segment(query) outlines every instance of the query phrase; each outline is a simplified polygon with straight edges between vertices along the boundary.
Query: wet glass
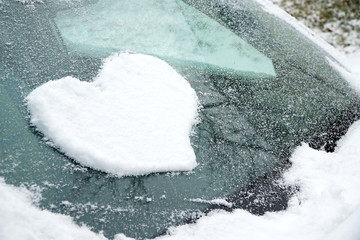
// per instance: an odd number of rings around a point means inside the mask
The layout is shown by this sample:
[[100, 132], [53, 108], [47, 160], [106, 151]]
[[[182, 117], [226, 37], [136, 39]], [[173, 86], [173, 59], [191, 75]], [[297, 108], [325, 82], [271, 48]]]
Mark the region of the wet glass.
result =
[[[41, 208], [72, 216], [78, 224], [84, 223], [111, 238], [118, 232], [140, 239], [153, 237], [164, 232], [169, 227], [199, 216], [212, 204], [195, 200], [209, 200], [226, 197], [283, 164], [296, 146], [326, 129], [340, 113], [351, 105], [355, 94], [340, 76], [328, 64], [325, 53], [285, 23], [262, 11], [261, 7], [250, 1], [124, 1], [107, 0], [51, 1], [22, 3], [11, 0], [0, 2], [0, 175], [10, 184], [30, 186], [35, 184], [42, 188]], [[201, 122], [196, 126], [191, 140], [199, 165], [192, 172], [176, 172], [158, 173], [145, 176], [119, 178], [108, 174], [83, 167], [53, 147], [43, 135], [30, 125], [24, 99], [34, 88], [48, 81], [71, 75], [85, 81], [91, 81], [98, 73], [102, 59], [117, 51], [130, 51], [154, 55], [166, 61], [185, 77], [196, 91], [202, 106], [200, 113]]]

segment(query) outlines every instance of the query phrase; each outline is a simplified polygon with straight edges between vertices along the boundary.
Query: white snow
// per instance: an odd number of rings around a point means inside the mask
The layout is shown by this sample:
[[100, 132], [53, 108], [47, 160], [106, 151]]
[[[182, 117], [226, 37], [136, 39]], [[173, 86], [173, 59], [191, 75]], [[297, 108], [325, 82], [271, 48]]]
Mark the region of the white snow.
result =
[[[360, 85], [359, 78], [360, 74], [354, 74], [355, 71], [359, 71], [355, 66], [349, 65], [349, 69], [347, 69], [342, 66], [329, 58], [327, 58], [327, 60], [332, 67], [345, 79], [349, 82], [352, 87], [360, 93]], [[359, 61], [357, 61], [360, 65], [360, 59], [359, 57]], [[353, 70], [348, 70], [351, 69]]]
[[291, 199], [289, 208], [285, 211], [265, 214], [264, 216], [255, 216], [243, 210], [237, 210], [232, 213], [221, 211], [214, 212], [209, 216], [201, 218], [196, 224], [185, 225], [169, 230], [171, 234], [158, 239], [179, 239], [183, 240], [190, 239], [194, 240], [201, 239], [237, 239], [256, 240], [261, 239], [272, 240], [294, 240], [337, 239], [358, 240], [360, 236], [360, 230], [359, 226], [360, 214], [359, 210], [360, 204], [360, 149], [358, 145], [360, 141], [360, 121], [352, 125], [344, 138], [339, 142], [339, 146], [333, 154], [315, 150], [304, 144], [296, 149], [291, 158], [292, 166], [284, 176], [284, 183], [289, 184], [298, 184], [302, 190]]
[[187, 81], [165, 62], [155, 57], [140, 54], [122, 53], [112, 55], [104, 61], [102, 69], [94, 81], [86, 82], [70, 77], [48, 82], [35, 89], [26, 99], [31, 118], [31, 123], [57, 146], [62, 152], [84, 165], [120, 176], [148, 174], [154, 172], [192, 170], [197, 165], [195, 156], [189, 138], [193, 126], [197, 120], [198, 100], [195, 92]]
[[97, 234], [93, 232], [86, 226], [79, 226], [74, 223], [71, 217], [50, 212], [46, 210], [42, 210], [32, 204], [33, 194], [28, 190], [24, 188], [19, 188], [5, 184], [4, 180], [0, 177], [0, 239], [5, 240], [44, 240], [48, 239], [55, 240], [105, 240], [106, 238], [101, 234]]
[[352, 240], [358, 240], [360, 237], [360, 227], [359, 229], [360, 221], [360, 207], [358, 207], [358, 209], [353, 213], [343, 222], [337, 227], [328, 235], [326, 240], [339, 240], [343, 239]]
[[207, 200], [199, 198], [195, 198], [197, 199], [190, 199], [188, 200], [192, 202], [205, 203], [215, 205], [222, 205], [230, 208], [232, 207], [232, 203], [229, 202], [225, 199], [217, 199]]
[[344, 63], [346, 66], [354, 76], [360, 76], [360, 49], [356, 52], [355, 52], [352, 54], [347, 55], [345, 59], [343, 59]]

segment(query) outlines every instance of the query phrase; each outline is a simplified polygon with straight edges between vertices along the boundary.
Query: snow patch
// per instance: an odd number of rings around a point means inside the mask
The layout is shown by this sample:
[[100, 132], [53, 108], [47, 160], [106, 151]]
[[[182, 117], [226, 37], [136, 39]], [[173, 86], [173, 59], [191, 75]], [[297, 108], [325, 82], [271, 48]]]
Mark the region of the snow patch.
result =
[[106, 238], [101, 234], [97, 234], [93, 232], [85, 226], [79, 226], [74, 223], [71, 217], [50, 212], [46, 210], [42, 210], [32, 204], [33, 195], [30, 191], [23, 187], [19, 188], [5, 184], [4, 180], [0, 177], [0, 239], [6, 240], [41, 239], [64, 240], [64, 239], [73, 240], [105, 240]]
[[291, 158], [292, 166], [284, 175], [284, 184], [296, 184], [300, 186], [300, 192], [290, 200], [289, 207], [286, 211], [267, 213], [263, 216], [256, 216], [239, 209], [231, 213], [223, 211], [214, 211], [209, 215], [198, 220], [196, 224], [185, 225], [170, 229], [169, 234], [158, 239], [179, 239], [184, 240], [189, 239], [193, 240], [202, 239], [240, 239], [255, 240], [259, 239], [276, 240], [298, 240], [339, 239], [356, 240], [360, 238], [359, 221], [360, 193], [359, 189], [360, 181], [360, 150], [359, 146], [360, 138], [360, 121], [357, 121], [349, 130], [345, 137], [341, 139], [334, 153], [315, 150], [304, 144], [296, 149]]
[[225, 206], [230, 208], [232, 207], [232, 203], [229, 202], [224, 199], [220, 199], [206, 200], [199, 198], [195, 198], [197, 199], [189, 199], [189, 201], [194, 202], [201, 203], [205, 203], [215, 205], [220, 205]]
[[358, 51], [352, 54], [347, 55], [345, 59], [343, 59], [344, 63], [344, 64], [354, 75], [358, 76], [359, 82], [360, 80], [360, 48]]
[[30, 93], [26, 99], [31, 118], [31, 123], [57, 146], [62, 152], [82, 164], [90, 167], [120, 176], [129, 175], [141, 175], [155, 172], [192, 170], [197, 165], [195, 155], [190, 142], [189, 136], [193, 126], [197, 120], [198, 100], [195, 92], [187, 81], [165, 62], [157, 58], [141, 54], [122, 53], [112, 55], [104, 61], [103, 66], [99, 74], [93, 82], [84, 82], [72, 77], [66, 77], [59, 80], [47, 82]]
[[[350, 65], [352, 68], [350, 71], [346, 69], [342, 66], [336, 62], [331, 60], [330, 58], [326, 58], [330, 65], [345, 79], [349, 82], [354, 89], [356, 89], [360, 94], [360, 72], [358, 73], [354, 72], [359, 69], [357, 69], [354, 67], [353, 67]], [[357, 62], [358, 65], [356, 66], [360, 66], [360, 57], [359, 60]]]

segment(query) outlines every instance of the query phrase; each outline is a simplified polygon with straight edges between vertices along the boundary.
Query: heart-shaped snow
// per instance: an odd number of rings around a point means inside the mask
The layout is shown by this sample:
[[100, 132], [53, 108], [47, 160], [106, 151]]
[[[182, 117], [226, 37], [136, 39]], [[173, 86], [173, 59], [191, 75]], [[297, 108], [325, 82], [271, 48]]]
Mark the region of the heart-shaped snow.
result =
[[155, 172], [192, 170], [197, 164], [194, 153], [190, 143], [189, 135], [197, 117], [198, 100], [195, 92], [187, 81], [165, 62], [155, 57], [139, 54], [122, 53], [113, 55], [106, 59], [98, 76], [93, 82], [84, 82], [72, 77], [66, 77], [59, 80], [47, 82], [30, 93], [26, 99], [31, 118], [31, 122], [62, 151], [67, 155], [82, 164], [95, 169], [101, 170], [121, 176], [128, 175], [140, 175]]

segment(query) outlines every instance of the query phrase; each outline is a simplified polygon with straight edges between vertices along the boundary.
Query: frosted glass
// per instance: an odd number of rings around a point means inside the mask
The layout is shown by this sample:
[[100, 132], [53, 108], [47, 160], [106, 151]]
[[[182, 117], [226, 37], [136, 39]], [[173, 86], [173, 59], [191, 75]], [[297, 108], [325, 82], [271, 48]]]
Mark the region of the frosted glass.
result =
[[206, 15], [194, 8], [181, 1], [173, 0], [168, 1], [148, 0], [132, 0], [128, 1], [108, 0], [103, 0], [96, 3], [80, 8], [58, 12], [55, 21], [66, 44], [70, 50], [86, 55], [92, 55], [98, 57], [104, 57], [115, 51], [126, 50], [154, 55], [164, 59], [175, 59], [208, 65], [222, 69], [228, 70], [276, 76], [272, 61], [234, 33]]

